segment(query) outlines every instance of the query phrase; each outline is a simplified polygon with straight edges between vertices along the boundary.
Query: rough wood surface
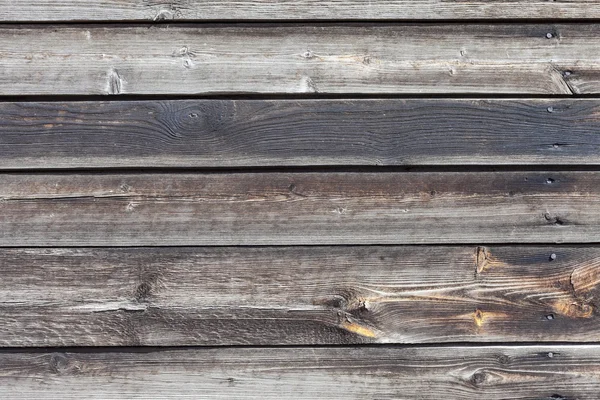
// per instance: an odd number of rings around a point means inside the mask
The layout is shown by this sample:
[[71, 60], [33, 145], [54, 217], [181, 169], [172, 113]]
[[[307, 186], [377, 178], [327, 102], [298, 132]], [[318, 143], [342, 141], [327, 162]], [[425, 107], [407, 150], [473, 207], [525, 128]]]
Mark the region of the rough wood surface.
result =
[[326, 24], [240, 25], [131, 26], [4, 26], [0, 28], [0, 95], [141, 94], [325, 93], [464, 93], [577, 94], [600, 93], [600, 24], [553, 25], [545, 24], [463, 24]]
[[87, 102], [0, 102], [0, 169], [143, 167], [224, 167], [339, 165], [512, 165], [600, 164], [600, 101], [591, 99], [467, 100], [448, 99], [425, 100], [199, 100]]
[[411, 348], [383, 347], [351, 348], [234, 348], [188, 349], [164, 351], [134, 351], [125, 349], [99, 353], [82, 351], [49, 353], [6, 351], [0, 352], [0, 392], [7, 398], [82, 399], [162, 399], [166, 398], [271, 399], [360, 399], [503, 400], [507, 399], [538, 400], [597, 400], [600, 389], [600, 346], [504, 346], [491, 348], [475, 347]]
[[[0, 398], [99, 399], [217, 398], [303, 399], [598, 400], [600, 391], [600, 171], [562, 172], [600, 163], [600, 101], [590, 98], [570, 99], [540, 95], [600, 95], [600, 0], [450, 0], [280, 0], [146, 0], [0, 1], [0, 240]], [[500, 173], [454, 168], [454, 172], [410, 172], [346, 166], [420, 166], [513, 165]], [[555, 172], [517, 171], [527, 165], [545, 165]], [[88, 95], [125, 95], [116, 101], [96, 101]], [[515, 98], [479, 99], [480, 95], [508, 94]], [[334, 166], [326, 169], [284, 169], [293, 166]], [[250, 172], [239, 168], [278, 167]]]
[[242, 245], [473, 243], [539, 243], [558, 242], [583, 243], [598, 242], [600, 235], [600, 173], [594, 172], [529, 172], [368, 173], [224, 173], [202, 174], [42, 174], [6, 173], [0, 175], [0, 246]]
[[72, 1], [44, 0], [0, 0], [0, 21], [121, 21], [234, 20], [311, 20], [322, 19], [365, 20], [413, 19], [424, 20], [449, 19], [585, 19], [600, 18], [600, 2], [596, 0], [577, 0], [547, 1], [535, 0], [491, 1], [397, 0], [379, 0], [375, 1], [359, 0], [240, 0], [172, 0], [168, 2], [141, 0], [82, 0]]
[[600, 293], [600, 247], [377, 247], [335, 247], [198, 248], [52, 249], [3, 249], [0, 253], [0, 346], [123, 346], [240, 345], [484, 342], [563, 341], [598, 341], [599, 321], [597, 300]]

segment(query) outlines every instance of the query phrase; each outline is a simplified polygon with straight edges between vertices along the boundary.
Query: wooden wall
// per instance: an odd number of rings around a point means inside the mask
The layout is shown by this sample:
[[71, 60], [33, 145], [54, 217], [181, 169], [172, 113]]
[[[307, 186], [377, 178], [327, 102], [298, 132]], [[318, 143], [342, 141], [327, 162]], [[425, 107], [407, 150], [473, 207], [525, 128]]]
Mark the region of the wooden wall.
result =
[[179, 0], [166, 2], [141, 0], [0, 0], [0, 399], [190, 399], [474, 399], [600, 400], [600, 0], [512, 1], [378, 0]]

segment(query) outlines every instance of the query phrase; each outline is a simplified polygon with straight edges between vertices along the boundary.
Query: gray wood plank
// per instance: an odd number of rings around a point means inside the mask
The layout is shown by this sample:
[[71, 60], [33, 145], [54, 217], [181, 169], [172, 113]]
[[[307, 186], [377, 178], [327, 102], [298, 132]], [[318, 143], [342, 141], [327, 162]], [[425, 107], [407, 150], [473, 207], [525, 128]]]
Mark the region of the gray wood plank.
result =
[[387, 19], [416, 19], [420, 20], [453, 19], [583, 19], [600, 18], [600, 3], [596, 0], [573, 0], [552, 2], [536, 0], [491, 1], [397, 0], [380, 0], [376, 1], [356, 0], [277, 0], [179, 0], [164, 2], [141, 0], [86, 0], [70, 1], [46, 0], [21, 0], [16, 3], [10, 0], [0, 0], [0, 7], [4, 11], [0, 15], [0, 21], [12, 22], [17, 21], [119, 21], [123, 20], [136, 21], [217, 20], [290, 20], [341, 19], [345, 20], [368, 19], [376, 20]]
[[491, 348], [477, 347], [405, 348], [390, 347], [282, 348], [226, 348], [149, 351], [114, 350], [107, 352], [72, 351], [49, 353], [6, 351], [0, 352], [0, 391], [5, 398], [90, 399], [173, 399], [206, 398], [231, 399], [393, 399], [499, 400], [503, 399], [552, 400], [565, 399], [596, 400], [600, 391], [600, 346], [504, 346]]
[[452, 99], [421, 99], [387, 100], [197, 100], [86, 102], [0, 102], [0, 169], [24, 169], [138, 167], [235, 167], [335, 165], [339, 166], [456, 165], [600, 165], [600, 101], [591, 99], [466, 100]]
[[551, 25], [547, 24], [492, 24], [327, 24], [241, 25], [82, 26], [72, 27], [46, 25], [30, 26], [6, 25], [0, 28], [0, 95], [183, 94], [300, 94], [455, 93], [581, 94], [600, 93], [600, 24]]
[[120, 174], [71, 173], [45, 174], [4, 173], [0, 175], [0, 246], [247, 245], [490, 243], [598, 243], [600, 236], [600, 173], [596, 172], [458, 172], [370, 173], [360, 172], [306, 173]]
[[395, 343], [494, 342], [554, 341], [597, 342], [600, 325], [596, 300], [600, 291], [600, 247], [507, 247], [499, 246], [423, 247], [335, 246], [331, 247], [167, 248], [2, 249], [0, 255], [0, 346], [16, 347], [69, 346], [97, 346], [268, 345]]

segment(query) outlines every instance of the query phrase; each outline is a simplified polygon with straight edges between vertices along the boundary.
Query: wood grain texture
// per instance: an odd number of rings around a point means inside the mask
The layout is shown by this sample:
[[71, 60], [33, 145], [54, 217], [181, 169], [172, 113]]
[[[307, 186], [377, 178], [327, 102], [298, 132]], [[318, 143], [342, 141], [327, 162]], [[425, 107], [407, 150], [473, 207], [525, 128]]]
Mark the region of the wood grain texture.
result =
[[556, 346], [506, 347], [489, 348], [475, 347], [414, 348], [381, 347], [353, 348], [237, 348], [187, 349], [164, 351], [148, 351], [115, 350], [105, 353], [83, 351], [50, 353], [6, 351], [0, 352], [0, 392], [7, 398], [79, 399], [83, 396], [92, 399], [162, 399], [166, 398], [271, 399], [393, 399], [502, 400], [506, 399], [549, 400], [565, 399], [596, 400], [600, 387], [600, 346]]
[[191, 174], [0, 174], [0, 246], [250, 245], [485, 243], [560, 242], [582, 243], [599, 242], [600, 232], [600, 174], [596, 172], [502, 172], [340, 173], [241, 173]]
[[325, 94], [434, 93], [581, 94], [600, 93], [600, 24], [553, 25], [545, 24], [502, 25], [466, 24], [328, 24], [240, 25], [117, 26], [90, 25], [75, 27], [45, 25], [31, 26], [4, 26], [0, 28], [0, 95], [182, 94], [264, 94], [321, 93]]
[[600, 325], [597, 299], [600, 293], [600, 247], [422, 247], [337, 246], [333, 247], [186, 248], [40, 249], [4, 249], [0, 251], [0, 345], [12, 347], [29, 346], [106, 346], [263, 345], [394, 343], [598, 341]]
[[539, 165], [600, 164], [600, 101], [588, 99], [470, 100], [446, 99], [420, 100], [199, 100], [87, 102], [0, 102], [0, 168], [6, 169], [144, 167], [238, 167], [335, 165], [339, 166], [386, 165]]
[[10, 0], [0, 0], [0, 8], [4, 11], [0, 15], [0, 21], [12, 22], [49, 21], [127, 21], [238, 20], [303, 20], [332, 19], [355, 20], [359, 19], [384, 20], [394, 19], [401, 20], [413, 19], [424, 20], [449, 19], [596, 19], [600, 18], [600, 2], [596, 0], [529, 1], [525, 0], [496, 1], [388, 0], [369, 1], [363, 0], [274, 0], [173, 0], [168, 2], [141, 0], [84, 0], [70, 1], [46, 0], [21, 0], [15, 3]]

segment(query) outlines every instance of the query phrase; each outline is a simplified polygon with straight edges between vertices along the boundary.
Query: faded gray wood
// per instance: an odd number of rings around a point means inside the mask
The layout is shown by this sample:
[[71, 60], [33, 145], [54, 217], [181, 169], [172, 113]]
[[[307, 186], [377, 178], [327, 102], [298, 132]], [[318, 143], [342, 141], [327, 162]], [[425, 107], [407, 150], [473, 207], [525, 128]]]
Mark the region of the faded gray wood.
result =
[[213, 398], [226, 399], [416, 399], [479, 400], [528, 399], [551, 400], [565, 399], [596, 400], [600, 389], [600, 346], [564, 346], [401, 348], [396, 347], [276, 348], [232, 348], [186, 349], [164, 351], [114, 350], [107, 353], [83, 350], [51, 353], [0, 351], [0, 392], [7, 398], [82, 399], [165, 399]]
[[446, 99], [419, 100], [202, 100], [79, 102], [0, 102], [0, 169], [146, 167], [237, 167], [343, 165], [539, 165], [600, 164], [600, 102], [591, 99], [467, 100]]
[[597, 300], [600, 290], [600, 247], [378, 247], [337, 247], [204, 248], [8, 249], [0, 250], [0, 345], [9, 347], [32, 346], [136, 346], [329, 344], [558, 341], [597, 342], [600, 328]]
[[486, 243], [583, 243], [598, 242], [600, 237], [600, 173], [594, 172], [529, 172], [368, 173], [268, 173], [166, 174], [0, 174], [0, 246], [251, 245]]
[[21, 0], [16, 3], [10, 0], [0, 0], [0, 8], [4, 11], [0, 15], [0, 21], [104, 21], [221, 20], [289, 20], [342, 19], [346, 20], [367, 19], [377, 20], [396, 19], [495, 19], [567, 19], [574, 18], [581, 19], [600, 18], [600, 3], [596, 0], [572, 0], [551, 2], [538, 0], [530, 1], [524, 0], [502, 1], [386, 0], [371, 1], [361, 0], [346, 0], [342, 1], [328, 0], [215, 0], [179, 0], [164, 2], [141, 0], [84, 0], [70, 1], [46, 0]]
[[272, 94], [315, 93], [497, 93], [520, 94], [587, 94], [600, 92], [600, 24], [557, 25], [539, 24], [510, 25], [456, 24], [320, 24], [254, 25], [110, 26], [93, 25], [72, 27], [46, 25], [36, 26], [2, 26], [0, 30], [0, 95], [183, 94], [233, 94], [256, 93]]

